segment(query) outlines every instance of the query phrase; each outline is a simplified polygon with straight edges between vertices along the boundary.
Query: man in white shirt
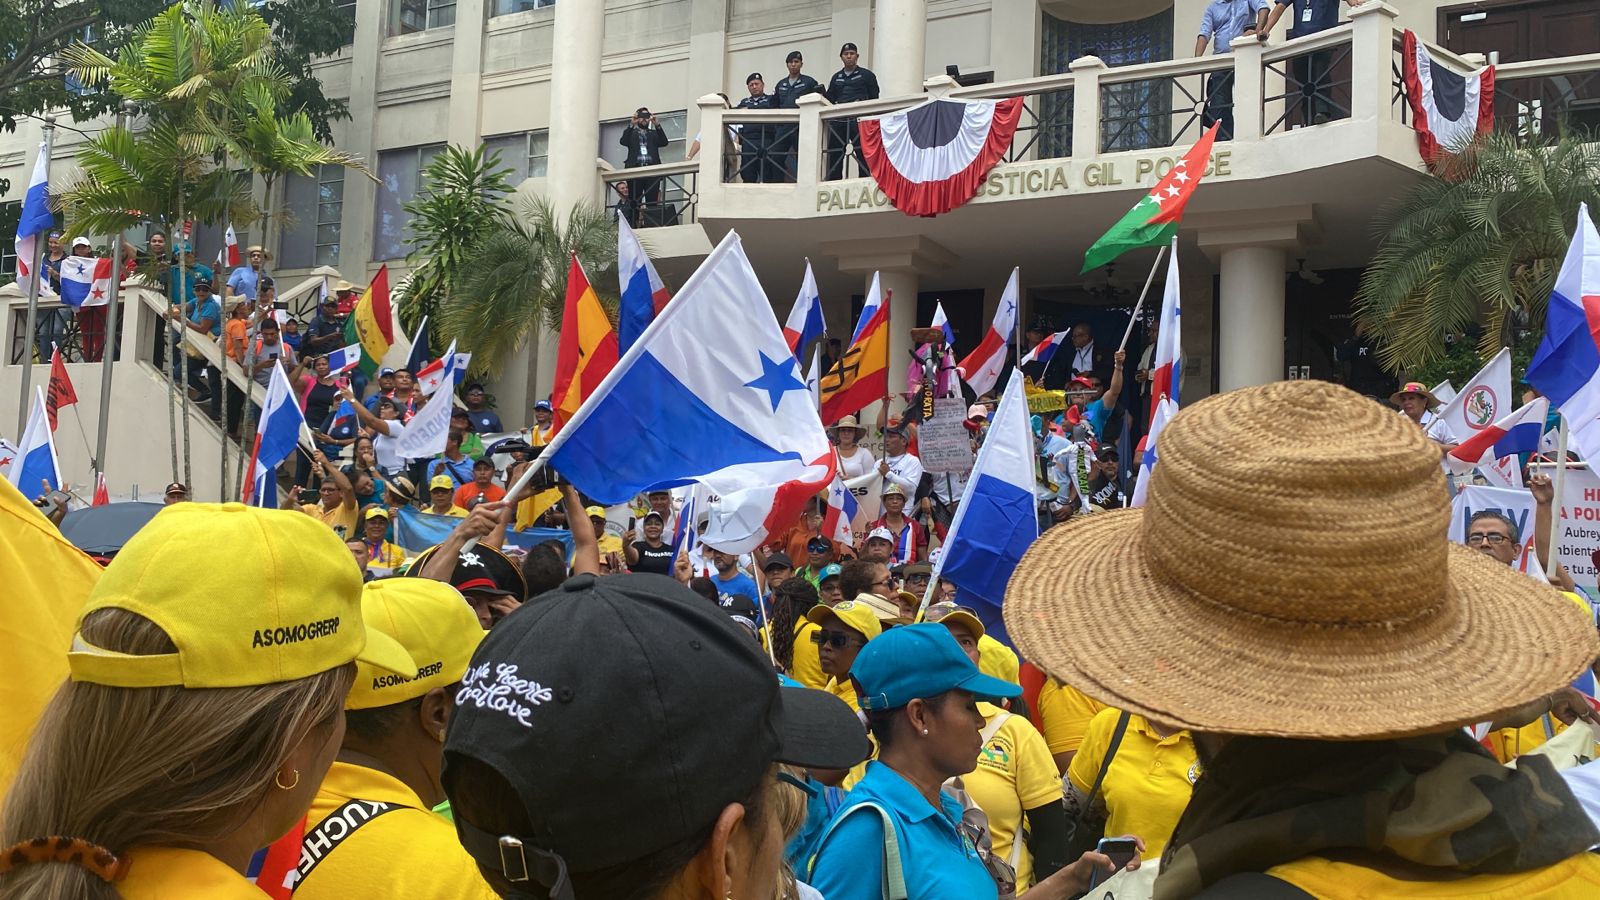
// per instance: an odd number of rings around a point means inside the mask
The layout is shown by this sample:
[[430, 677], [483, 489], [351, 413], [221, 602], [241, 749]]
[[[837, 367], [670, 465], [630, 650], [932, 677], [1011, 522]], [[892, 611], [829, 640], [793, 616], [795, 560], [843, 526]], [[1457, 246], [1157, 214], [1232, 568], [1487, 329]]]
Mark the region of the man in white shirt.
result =
[[1400, 412], [1424, 429], [1426, 436], [1438, 443], [1447, 451], [1458, 444], [1459, 440], [1445, 420], [1431, 411], [1438, 406], [1438, 401], [1428, 388], [1420, 383], [1411, 382], [1405, 384], [1390, 397], [1391, 402], [1400, 408]]
[[1103, 385], [1109, 380], [1112, 368], [1111, 362], [1103, 350], [1097, 350], [1091, 328], [1087, 323], [1081, 322], [1071, 328], [1070, 339], [1072, 346], [1072, 355], [1070, 363], [1070, 376], [1076, 377], [1081, 374], [1093, 374], [1099, 377]]
[[908, 498], [914, 498], [923, 474], [923, 468], [919, 458], [908, 452], [908, 436], [904, 425], [897, 424], [886, 429], [884, 433], [884, 457], [877, 468], [886, 481], [897, 484]]

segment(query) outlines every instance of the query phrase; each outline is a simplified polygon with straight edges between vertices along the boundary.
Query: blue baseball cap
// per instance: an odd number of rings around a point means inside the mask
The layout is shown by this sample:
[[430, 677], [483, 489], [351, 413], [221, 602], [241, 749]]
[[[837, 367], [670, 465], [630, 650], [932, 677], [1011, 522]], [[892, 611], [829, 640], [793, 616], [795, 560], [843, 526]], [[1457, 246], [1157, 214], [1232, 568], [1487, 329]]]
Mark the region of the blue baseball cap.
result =
[[533, 405], [535, 410], [553, 411], [551, 402], [547, 400], [539, 400]]
[[825, 565], [819, 572], [818, 583], [827, 579], [840, 576], [842, 572], [842, 567], [836, 563]]
[[968, 657], [945, 626], [933, 622], [890, 628], [863, 647], [850, 669], [863, 710], [886, 710], [904, 707], [913, 699], [934, 697], [956, 688], [970, 692], [979, 700], [992, 702], [1021, 695], [1020, 686], [983, 674]]

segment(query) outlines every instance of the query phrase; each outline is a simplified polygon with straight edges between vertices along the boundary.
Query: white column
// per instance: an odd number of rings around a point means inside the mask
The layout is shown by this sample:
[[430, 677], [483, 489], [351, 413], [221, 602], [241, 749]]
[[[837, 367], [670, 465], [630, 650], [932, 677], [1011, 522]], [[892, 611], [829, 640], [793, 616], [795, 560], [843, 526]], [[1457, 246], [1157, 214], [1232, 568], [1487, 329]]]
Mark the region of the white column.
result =
[[[599, 2], [557, 3], [554, 18], [546, 197], [563, 220], [572, 206], [582, 202], [597, 203], [599, 179], [597, 165], [600, 81], [604, 26], [604, 4]], [[532, 403], [548, 395], [553, 386], [559, 334], [536, 326], [526, 343], [514, 354], [497, 386], [497, 403], [507, 424], [532, 422]]]
[[871, 58], [862, 59], [862, 64], [873, 71], [877, 77], [882, 95], [886, 97], [913, 95], [921, 92], [924, 75], [924, 57], [927, 19], [926, 0], [878, 0], [875, 12]]
[[452, 51], [451, 78], [451, 96], [447, 124], [447, 135], [450, 142], [470, 148], [478, 146], [481, 132], [481, 105], [482, 53], [487, 0], [457, 0]]
[[1224, 391], [1281, 380], [1286, 377], [1284, 344], [1286, 256], [1284, 250], [1272, 247], [1240, 246], [1223, 250], [1220, 262], [1220, 321], [1215, 324], [1220, 329], [1219, 370], [1220, 389]]
[[569, 206], [581, 201], [595, 202], [599, 177], [596, 168], [601, 65], [604, 27], [604, 4], [596, 2], [557, 3], [554, 17], [547, 180], [548, 199], [564, 217]]
[[[386, 23], [386, 3], [368, 1], [357, 3], [353, 42], [350, 48], [349, 121], [335, 128], [342, 135], [338, 147], [363, 160], [376, 173], [379, 165], [375, 144], [376, 101], [378, 69]], [[349, 280], [358, 284], [367, 284], [374, 239], [373, 221], [377, 187], [369, 178], [352, 176], [346, 179], [343, 198], [343, 224], [339, 270]]]
[[[920, 279], [916, 269], [895, 269], [880, 271], [880, 287], [890, 298], [890, 334], [888, 375], [889, 391], [892, 397], [890, 413], [895, 416], [905, 405], [900, 395], [905, 391], [905, 370], [910, 358], [909, 352], [913, 347], [910, 336], [910, 329], [924, 323], [917, 322], [917, 301]], [[869, 274], [866, 287], [870, 289], [871, 278]]]

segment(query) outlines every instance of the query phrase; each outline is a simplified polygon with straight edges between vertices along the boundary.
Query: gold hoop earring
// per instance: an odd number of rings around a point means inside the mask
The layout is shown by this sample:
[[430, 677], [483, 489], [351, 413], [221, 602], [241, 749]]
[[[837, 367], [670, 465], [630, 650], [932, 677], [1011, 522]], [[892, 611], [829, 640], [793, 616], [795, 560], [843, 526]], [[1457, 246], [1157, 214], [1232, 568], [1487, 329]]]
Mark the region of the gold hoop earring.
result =
[[291, 790], [298, 786], [300, 774], [297, 768], [293, 772], [294, 781], [288, 785], [281, 784], [281, 772], [275, 772], [274, 782], [276, 787], [286, 791]]

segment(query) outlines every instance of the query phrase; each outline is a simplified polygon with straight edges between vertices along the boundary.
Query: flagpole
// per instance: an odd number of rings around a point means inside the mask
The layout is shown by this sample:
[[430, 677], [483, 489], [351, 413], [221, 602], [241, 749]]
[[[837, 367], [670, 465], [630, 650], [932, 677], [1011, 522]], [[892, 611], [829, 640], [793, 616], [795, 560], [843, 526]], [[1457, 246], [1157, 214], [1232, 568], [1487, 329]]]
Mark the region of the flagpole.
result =
[[1567, 466], [1568, 420], [1566, 414], [1560, 414], [1559, 421], [1555, 468], [1552, 483], [1555, 510], [1551, 517], [1550, 530], [1548, 535], [1549, 561], [1554, 567], [1556, 550], [1556, 540], [1563, 508], [1562, 491], [1565, 471]]
[[[96, 473], [103, 475], [105, 471], [105, 458], [107, 449], [110, 402], [113, 380], [113, 365], [119, 346], [118, 332], [120, 315], [119, 301], [122, 267], [122, 235], [113, 235], [112, 260], [112, 276], [109, 288], [109, 307], [106, 320], [106, 332], [103, 351], [96, 450], [93, 460]], [[116, 127], [120, 130], [126, 128], [128, 114], [132, 106], [131, 101], [124, 101], [117, 114]]]
[[758, 595], [756, 599], [760, 609], [762, 622], [767, 630], [767, 639], [763, 642], [774, 669], [778, 667], [773, 646], [772, 633], [772, 623], [765, 597], [766, 589], [764, 573], [760, 571], [752, 554], [752, 562], [750, 568], [751, 575], [757, 586]]
[[[1144, 287], [1133, 310], [1128, 324], [1118, 349], [1125, 350], [1139, 316], [1144, 301], [1153, 282], [1153, 278], [1160, 266], [1168, 247], [1164, 246], [1158, 250], [1158, 254], [1147, 277]], [[1174, 236], [1172, 242], [1175, 252], [1176, 237]]]
[[[41, 271], [49, 240], [40, 241], [35, 234], [34, 258], [31, 262], [33, 276], [30, 282], [25, 323], [26, 342], [23, 352], [18, 424], [16, 433], [20, 436], [25, 429], [29, 410], [29, 397], [33, 364], [32, 355], [37, 343], [38, 304], [41, 278], [46, 277]], [[41, 153], [44, 157], [47, 173], [53, 146], [54, 116], [46, 115], [43, 120]], [[44, 233], [48, 235], [48, 228]]]
[[[1024, 352], [1022, 348], [1023, 334], [1023, 316], [1021, 308], [1020, 276], [1019, 278], [1018, 305], [1014, 322], [1012, 339], [1014, 346], [1014, 353], [1013, 357], [1016, 361], [1015, 369], [1020, 373], [1021, 358]], [[1019, 275], [1021, 267], [1014, 267], [1013, 274]], [[1040, 387], [1043, 383], [1043, 374], [1041, 374]], [[959, 383], [956, 389], [959, 395]]]

